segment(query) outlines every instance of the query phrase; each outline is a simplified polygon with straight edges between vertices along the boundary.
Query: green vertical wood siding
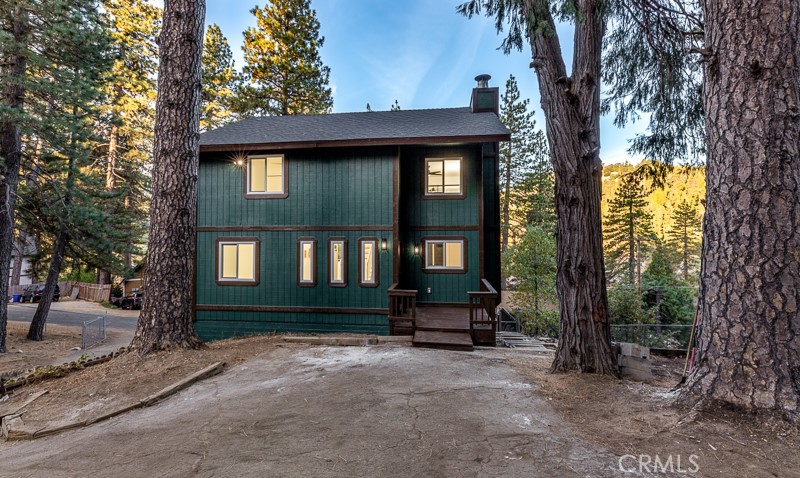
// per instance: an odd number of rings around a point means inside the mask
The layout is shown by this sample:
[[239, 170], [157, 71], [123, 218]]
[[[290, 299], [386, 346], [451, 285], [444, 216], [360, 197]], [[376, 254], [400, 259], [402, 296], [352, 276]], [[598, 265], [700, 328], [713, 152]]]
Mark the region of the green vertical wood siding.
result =
[[[199, 306], [258, 306], [360, 309], [387, 309], [388, 303], [387, 288], [391, 285], [393, 270], [391, 254], [393, 239], [391, 230], [369, 229], [378, 225], [384, 229], [393, 222], [393, 148], [353, 148], [349, 149], [283, 151], [288, 171], [288, 197], [280, 199], [244, 199], [243, 170], [234, 165], [231, 155], [222, 153], [206, 154], [201, 158], [198, 182], [198, 223], [195, 303]], [[207, 310], [199, 310], [195, 313], [197, 333], [205, 340], [276, 331], [327, 332], [344, 331], [388, 334], [388, 320], [385, 314], [365, 314]], [[246, 237], [260, 238], [260, 276], [258, 286], [220, 286], [215, 283], [216, 243], [218, 237]], [[389, 249], [378, 254], [380, 287], [364, 289], [358, 285], [358, 238], [375, 237], [388, 240]], [[348, 241], [348, 287], [330, 287], [327, 282], [328, 255], [327, 242], [330, 237], [345, 237]], [[301, 288], [297, 282], [297, 239], [310, 236], [317, 240], [317, 286]], [[266, 226], [359, 226], [359, 230], [246, 231], [240, 228]], [[202, 227], [214, 227], [214, 232], [202, 231]]]
[[245, 199], [243, 195], [244, 183], [242, 168], [235, 166], [230, 155], [219, 153], [204, 155], [201, 161], [198, 183], [198, 226], [324, 225], [392, 225], [392, 164], [393, 152], [391, 148], [359, 148], [344, 150], [304, 150], [283, 152], [288, 168], [288, 197], [283, 199]]
[[[404, 235], [401, 265], [401, 275], [404, 279], [404, 286], [418, 290], [418, 302], [467, 303], [467, 291], [479, 291], [479, 254], [478, 239], [479, 235], [477, 231], [449, 231], [410, 231]], [[428, 236], [462, 236], [467, 238], [467, 272], [462, 274], [423, 272], [422, 251], [418, 256], [413, 253], [414, 244], [419, 244], [421, 250], [423, 246], [422, 241]], [[430, 286], [431, 293], [426, 292]]]
[[[196, 305], [230, 305], [362, 308], [388, 308], [388, 299], [386, 291], [392, 280], [392, 265], [391, 250], [378, 252], [380, 287], [366, 288], [358, 286], [358, 238], [371, 237], [385, 238], [391, 243], [391, 233], [386, 231], [294, 231], [290, 232], [199, 232], [197, 236], [198, 259], [197, 264]], [[260, 241], [260, 283], [256, 286], [222, 286], [215, 283], [215, 242], [218, 237], [240, 237], [244, 236], [258, 237]], [[327, 240], [331, 237], [343, 237], [347, 239], [348, 257], [347, 263], [348, 287], [330, 287], [327, 282], [328, 255]], [[313, 287], [300, 287], [297, 282], [297, 240], [301, 237], [314, 237], [317, 241], [317, 285]]]
[[[475, 145], [458, 147], [402, 147], [401, 152], [401, 228], [412, 226], [478, 226], [478, 179], [480, 172], [479, 150]], [[463, 157], [462, 166], [466, 168], [465, 176], [466, 197], [462, 199], [426, 199], [424, 195], [425, 177], [425, 159], [434, 157]]]

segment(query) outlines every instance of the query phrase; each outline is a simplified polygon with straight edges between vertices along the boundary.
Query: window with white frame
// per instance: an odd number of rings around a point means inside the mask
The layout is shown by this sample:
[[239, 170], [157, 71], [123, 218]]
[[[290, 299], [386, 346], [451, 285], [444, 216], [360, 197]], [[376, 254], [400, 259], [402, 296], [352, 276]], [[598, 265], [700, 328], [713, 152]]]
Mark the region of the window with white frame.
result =
[[378, 238], [363, 238], [359, 240], [359, 285], [363, 287], [377, 287], [378, 283], [378, 268], [379, 264], [378, 251]]
[[259, 263], [259, 240], [255, 238], [222, 238], [217, 241], [217, 283], [225, 285], [254, 285], [258, 283]]
[[265, 156], [252, 156], [248, 158], [247, 164], [246, 187], [247, 185], [246, 194], [249, 197], [285, 197], [287, 192], [286, 189], [286, 166], [284, 157], [281, 155], [269, 155]]
[[426, 158], [425, 163], [426, 174], [425, 195], [432, 196], [441, 195], [446, 196], [448, 195], [459, 196], [463, 195], [464, 187], [462, 183], [462, 158]]
[[335, 287], [343, 287], [347, 285], [347, 240], [343, 238], [331, 238], [328, 242], [329, 248], [328, 281], [330, 286]]
[[298, 281], [299, 285], [307, 287], [316, 285], [316, 239], [301, 238], [298, 242]]
[[436, 239], [425, 239], [425, 269], [429, 271], [464, 271], [466, 268], [466, 243], [465, 239]]

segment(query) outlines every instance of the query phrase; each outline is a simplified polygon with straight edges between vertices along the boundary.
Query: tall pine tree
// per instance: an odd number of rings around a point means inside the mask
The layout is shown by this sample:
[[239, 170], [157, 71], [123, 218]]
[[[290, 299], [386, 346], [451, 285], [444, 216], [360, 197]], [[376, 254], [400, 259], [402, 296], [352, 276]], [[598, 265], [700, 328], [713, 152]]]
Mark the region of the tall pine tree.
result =
[[0, 98], [0, 272], [0, 341], [0, 353], [6, 353], [7, 298], [9, 287], [9, 276], [5, 271], [9, 270], [13, 246], [17, 189], [22, 152], [21, 130], [26, 119], [24, 105], [26, 90], [26, 70], [30, 54], [30, 33], [34, 25], [30, 12], [31, 2], [24, 0], [9, 0], [3, 2], [0, 11], [0, 59], [3, 63], [0, 67], [0, 87], [2, 91]]
[[503, 253], [508, 249], [511, 236], [521, 237], [525, 232], [531, 215], [539, 213], [533, 211], [539, 206], [547, 207], [547, 199], [542, 200], [542, 196], [553, 198], [553, 192], [546, 183], [552, 176], [544, 133], [536, 128], [533, 111], [529, 109], [529, 99], [522, 100], [515, 77], [511, 74], [505, 85], [505, 91], [501, 98], [500, 118], [511, 132], [511, 141], [502, 143], [500, 149], [501, 211], [502, 248]]
[[621, 183], [614, 196], [609, 202], [609, 209], [605, 219], [604, 232], [604, 248], [606, 256], [605, 262], [610, 279], [620, 279], [625, 281], [629, 284], [637, 284], [637, 268], [641, 263], [642, 245], [646, 248], [655, 237], [652, 227], [652, 214], [648, 211], [647, 194], [639, 176], [635, 174], [627, 174], [620, 179]]
[[[106, 166], [105, 189], [107, 193], [106, 203], [111, 219], [120, 231], [126, 231], [125, 237], [118, 237], [115, 243], [115, 251], [124, 257], [123, 265], [127, 268], [131, 267], [130, 255], [138, 250], [139, 243], [145, 232], [149, 184], [149, 165], [152, 154], [152, 131], [154, 115], [156, 59], [158, 50], [156, 36], [160, 26], [160, 9], [143, 0], [103, 0], [102, 4], [106, 15], [107, 29], [112, 39], [113, 68], [104, 80], [104, 90], [108, 99], [104, 105], [104, 120], [100, 127], [104, 142], [96, 148], [103, 156]], [[125, 271], [119, 267], [119, 261], [107, 261], [100, 257], [97, 266], [102, 266], [98, 279], [98, 283], [110, 283], [112, 268], [119, 274]]]
[[148, 267], [143, 286], [147, 292], [131, 346], [141, 354], [173, 347], [195, 347], [201, 342], [193, 327], [192, 294], [194, 273], [197, 182], [199, 155], [199, 124], [202, 87], [201, 80], [205, 6], [205, 0], [172, 0], [165, 3], [162, 31], [159, 35], [159, 71], [154, 138], [153, 197], [150, 215], [149, 242], [147, 255]]
[[102, 79], [110, 68], [109, 42], [96, 2], [92, 0], [75, 0], [68, 2], [53, 0], [45, 3], [40, 24], [31, 44], [33, 52], [27, 74], [32, 106], [43, 106], [32, 117], [28, 130], [41, 142], [43, 152], [37, 165], [38, 174], [34, 197], [24, 197], [22, 204], [28, 201], [34, 206], [26, 208], [33, 211], [49, 233], [55, 237], [45, 288], [29, 329], [28, 339], [42, 341], [45, 323], [68, 244], [89, 249], [101, 256], [110, 255], [115, 234], [102, 197], [96, 193], [101, 190], [102, 171], [95, 170], [92, 155], [95, 125], [100, 114], [96, 106], [102, 103]]
[[671, 217], [672, 221], [672, 225], [667, 232], [667, 236], [671, 245], [678, 250], [680, 255], [681, 277], [684, 281], [690, 281], [690, 271], [694, 269], [699, 262], [700, 254], [700, 242], [702, 225], [696, 202], [690, 202], [684, 197], [676, 206]]
[[239, 81], [239, 76], [234, 67], [234, 62], [231, 50], [225, 37], [217, 24], [209, 24], [205, 32], [202, 65], [202, 96], [200, 126], [202, 132], [219, 127], [233, 119], [233, 104]]
[[282, 115], [328, 113], [332, 110], [333, 102], [331, 90], [328, 85], [330, 69], [322, 63], [319, 52], [325, 40], [319, 33], [320, 25], [315, 12], [310, 6], [310, 0], [271, 0], [262, 8], [256, 7], [251, 10], [257, 21], [257, 27], [247, 29], [244, 33], [244, 73], [249, 83], [241, 90], [237, 108], [244, 115]]

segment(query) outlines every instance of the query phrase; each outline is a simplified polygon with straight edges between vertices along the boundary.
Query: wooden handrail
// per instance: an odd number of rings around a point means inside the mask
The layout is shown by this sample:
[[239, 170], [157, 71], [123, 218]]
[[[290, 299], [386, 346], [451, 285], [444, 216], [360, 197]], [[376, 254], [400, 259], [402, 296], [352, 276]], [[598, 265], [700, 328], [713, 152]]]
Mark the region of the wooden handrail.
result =
[[394, 283], [388, 288], [389, 304], [390, 335], [396, 335], [396, 329], [409, 329], [412, 335], [416, 327], [416, 304], [417, 290], [406, 290], [398, 289], [398, 283]]
[[[480, 284], [480, 291], [472, 291], [468, 292], [468, 296], [470, 316], [470, 330], [473, 338], [473, 342], [480, 342], [495, 345], [495, 331], [498, 325], [496, 314], [498, 302], [498, 294], [496, 290], [485, 278], [482, 278]], [[482, 335], [483, 340], [477, 340], [477, 335]]]

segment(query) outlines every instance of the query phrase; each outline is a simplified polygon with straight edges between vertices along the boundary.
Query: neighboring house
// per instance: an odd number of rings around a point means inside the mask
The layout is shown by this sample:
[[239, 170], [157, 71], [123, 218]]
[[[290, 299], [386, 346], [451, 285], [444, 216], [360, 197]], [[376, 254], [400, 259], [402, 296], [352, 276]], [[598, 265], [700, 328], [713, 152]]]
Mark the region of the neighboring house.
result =
[[[457, 108], [250, 118], [201, 134], [198, 190], [196, 283], [194, 292], [196, 328], [201, 338], [212, 339], [272, 331], [389, 333], [390, 289], [416, 290], [417, 305], [467, 307], [468, 293], [488, 284], [499, 290], [500, 269], [498, 167], [498, 142], [509, 140], [511, 134], [498, 118], [498, 88], [489, 88], [485, 82], [472, 91], [471, 107]], [[411, 315], [409, 306], [393, 307]]]
[[[9, 272], [10, 286], [20, 286], [29, 285], [34, 283], [38, 283], [38, 278], [31, 273], [32, 259], [37, 254], [36, 243], [34, 237], [30, 235], [22, 233], [23, 240], [15, 240], [12, 249], [12, 257]], [[14, 276], [18, 273], [18, 278]], [[14, 268], [19, 265], [18, 269]]]
[[124, 279], [122, 282], [122, 289], [123, 297], [128, 297], [134, 292], [140, 291], [142, 288], [144, 275], [146, 271], [146, 267], [144, 263], [140, 263], [135, 266], [133, 270], [134, 274], [133, 278]]

